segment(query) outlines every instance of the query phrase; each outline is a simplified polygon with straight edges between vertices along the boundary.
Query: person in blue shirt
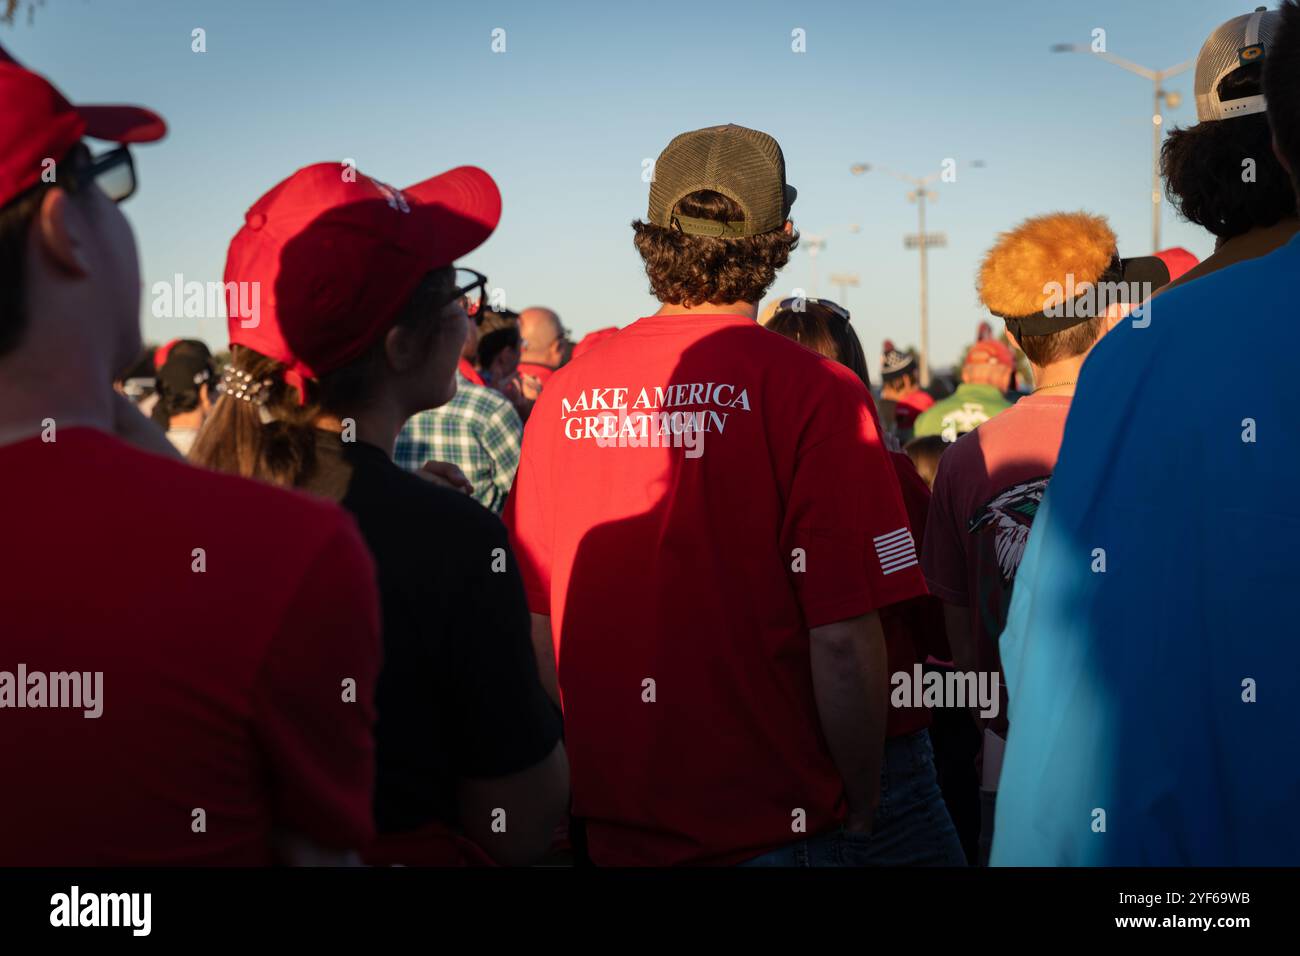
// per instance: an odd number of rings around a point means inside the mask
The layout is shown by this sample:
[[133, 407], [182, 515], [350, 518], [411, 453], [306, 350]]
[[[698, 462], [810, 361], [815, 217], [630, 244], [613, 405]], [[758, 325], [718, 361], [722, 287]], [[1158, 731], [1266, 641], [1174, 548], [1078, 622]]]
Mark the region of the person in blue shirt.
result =
[[[992, 865], [1300, 865], [1300, 634], [1294, 611], [1295, 555], [1300, 536], [1300, 444], [1293, 399], [1296, 355], [1300, 355], [1297, 291], [1300, 236], [1269, 255], [1239, 263], [1154, 297], [1100, 343], [1083, 368], [1054, 476], [1037, 514], [999, 646], [1010, 700], [1010, 726], [996, 818]], [[1265, 94], [1279, 158], [1294, 180], [1300, 167], [1300, 6], [1285, 0], [1281, 25], [1265, 56]]]
[[[1157, 297], [1100, 344], [1084, 367], [1054, 475], [1035, 521], [999, 645], [1010, 702], [1010, 727], [995, 828], [993, 865], [1161, 865], [1300, 864], [1300, 762], [1293, 757], [1300, 734], [1300, 647], [1292, 604], [1295, 550], [1300, 538], [1300, 460], [1291, 387], [1300, 329], [1293, 321], [1300, 249], [1300, 236], [1267, 257], [1242, 263]], [[1222, 348], [1221, 323], [1248, 310], [1267, 324], [1258, 331], [1271, 348]], [[1212, 372], [1217, 380], [1244, 385], [1220, 396], [1209, 393], [1203, 379]]]

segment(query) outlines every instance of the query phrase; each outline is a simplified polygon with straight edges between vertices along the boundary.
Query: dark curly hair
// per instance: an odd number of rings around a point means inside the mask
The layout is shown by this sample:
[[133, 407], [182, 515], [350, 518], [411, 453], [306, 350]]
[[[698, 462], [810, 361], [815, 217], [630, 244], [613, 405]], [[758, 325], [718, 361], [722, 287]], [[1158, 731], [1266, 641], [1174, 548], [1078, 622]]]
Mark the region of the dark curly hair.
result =
[[[1202, 123], [1188, 128], [1171, 130], [1161, 149], [1161, 170], [1167, 196], [1186, 220], [1198, 224], [1221, 239], [1233, 238], [1255, 228], [1271, 226], [1296, 212], [1296, 200], [1289, 176], [1277, 161], [1272, 149], [1272, 136], [1266, 114], [1261, 113]], [[1257, 65], [1236, 69], [1221, 82], [1220, 94], [1229, 99], [1259, 92], [1260, 72]], [[1254, 160], [1254, 181], [1243, 180], [1243, 161]]]
[[[778, 230], [753, 236], [729, 239], [695, 236], [638, 220], [631, 223], [635, 233], [634, 242], [644, 262], [652, 293], [663, 303], [693, 307], [708, 303], [759, 302], [774, 282], [777, 272], [788, 263], [790, 252], [797, 246], [799, 235]], [[705, 190], [688, 194], [677, 203], [673, 214], [719, 221], [735, 221], [744, 219], [743, 210], [730, 197], [717, 192]]]
[[1287, 159], [1294, 173], [1300, 173], [1300, 71], [1297, 61], [1300, 56], [1300, 7], [1292, 0], [1285, 0], [1279, 7], [1280, 23], [1265, 61], [1264, 84], [1269, 116], [1280, 150]]

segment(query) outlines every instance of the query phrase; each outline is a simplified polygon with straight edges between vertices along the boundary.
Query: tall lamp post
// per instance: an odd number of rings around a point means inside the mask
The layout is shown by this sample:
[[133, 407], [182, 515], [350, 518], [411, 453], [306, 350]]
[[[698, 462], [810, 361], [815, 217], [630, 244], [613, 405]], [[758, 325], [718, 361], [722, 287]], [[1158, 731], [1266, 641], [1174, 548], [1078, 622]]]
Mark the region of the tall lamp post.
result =
[[1160, 151], [1163, 121], [1162, 105], [1167, 104], [1170, 109], [1175, 109], [1181, 104], [1182, 98], [1180, 92], [1163, 89], [1163, 82], [1193, 66], [1195, 61], [1188, 61], [1163, 70], [1152, 70], [1106, 52], [1094, 50], [1089, 45], [1066, 43], [1059, 43], [1051, 47], [1051, 52], [1074, 52], [1090, 54], [1153, 82], [1153, 110], [1151, 118], [1153, 137], [1152, 176], [1152, 253], [1161, 249], [1161, 212], [1162, 194], [1160, 180]]
[[[938, 195], [928, 186], [941, 178], [942, 172], [938, 171], [923, 177], [913, 177], [876, 164], [858, 163], [849, 167], [852, 175], [861, 175], [872, 170], [882, 172], [910, 185], [912, 189], [907, 194], [907, 199], [916, 203], [918, 212], [918, 233], [904, 237], [905, 248], [917, 248], [920, 255], [920, 326], [919, 347], [920, 385], [927, 388], [930, 381], [928, 357], [929, 353], [928, 318], [928, 274], [927, 249], [946, 246], [946, 236], [942, 233], [927, 234], [925, 215], [927, 201], [937, 201]], [[985, 163], [977, 160], [969, 164], [975, 168], [982, 167]]]
[[833, 273], [828, 276], [830, 283], [839, 287], [839, 304], [848, 310], [847, 290], [850, 286], [856, 288], [860, 286], [860, 276], [856, 273]]
[[816, 298], [818, 293], [817, 256], [827, 245], [827, 236], [842, 231], [857, 234], [861, 228], [859, 224], [854, 223], [841, 226], [837, 226], [818, 234], [801, 234], [801, 246], [808, 252], [811, 277], [809, 296]]

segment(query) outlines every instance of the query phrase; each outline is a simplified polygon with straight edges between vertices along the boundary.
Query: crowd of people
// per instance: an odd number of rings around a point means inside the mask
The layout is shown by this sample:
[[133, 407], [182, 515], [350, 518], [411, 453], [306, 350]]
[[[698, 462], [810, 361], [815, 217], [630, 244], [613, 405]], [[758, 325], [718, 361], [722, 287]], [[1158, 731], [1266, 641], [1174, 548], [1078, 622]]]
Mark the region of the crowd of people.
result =
[[[1181, 248], [1127, 258], [1104, 215], [1056, 210], [1002, 228], [981, 260], [975, 291], [990, 317], [950, 378], [926, 388], [916, 353], [884, 341], [875, 383], [852, 315], [835, 301], [801, 297], [763, 303], [798, 242], [783, 151], [770, 134], [731, 124], [682, 133], [663, 149], [633, 238], [659, 311], [574, 341], [554, 308], [507, 309], [490, 297], [488, 276], [461, 264], [495, 231], [504, 200], [488, 172], [464, 165], [398, 190], [345, 164], [322, 162], [296, 170], [250, 205], [226, 255], [229, 349], [187, 338], [144, 349], [135, 238], [118, 205], [137, 189], [131, 148], [164, 137], [164, 120], [144, 108], [72, 106], [45, 78], [0, 55], [0, 449], [10, 563], [0, 589], [0, 749], [15, 778], [0, 797], [0, 864], [744, 865], [748, 866], [1238, 864], [1300, 863], [1299, 776], [1275, 745], [1295, 734], [1300, 673], [1285, 606], [1286, 542], [1300, 529], [1284, 395], [1294, 349], [1292, 266], [1300, 267], [1300, 4], [1287, 0], [1219, 25], [1196, 61], [1197, 124], [1170, 134], [1163, 147], [1164, 185], [1183, 216], [1215, 235], [1215, 253], [1199, 263]], [[1268, 320], [1257, 345], [1224, 348], [1223, 318]], [[255, 322], [238, 305], [246, 287], [262, 290]]]

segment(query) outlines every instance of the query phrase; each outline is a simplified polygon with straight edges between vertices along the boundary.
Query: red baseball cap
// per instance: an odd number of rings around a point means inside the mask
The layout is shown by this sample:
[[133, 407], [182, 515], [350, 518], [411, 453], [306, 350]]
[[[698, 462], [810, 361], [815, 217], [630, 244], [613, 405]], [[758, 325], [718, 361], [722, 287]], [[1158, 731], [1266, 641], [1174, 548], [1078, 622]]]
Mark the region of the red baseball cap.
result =
[[978, 341], [968, 350], [963, 365], [1001, 365], [1008, 368], [1014, 368], [1014, 358], [1009, 348], [1000, 341], [991, 338]]
[[154, 366], [156, 370], [160, 370], [166, 362], [171, 350], [183, 339], [175, 338], [156, 348], [153, 357]]
[[41, 181], [47, 160], [61, 161], [70, 149], [86, 136], [119, 143], [151, 142], [160, 139], [166, 134], [166, 124], [157, 114], [139, 107], [114, 105], [74, 106], [45, 78], [24, 68], [0, 47], [0, 101], [5, 105], [0, 114], [0, 207]]
[[1194, 267], [1199, 264], [1198, 257], [1182, 247], [1172, 247], [1155, 252], [1152, 256], [1161, 261], [1169, 273], [1166, 282], [1170, 282], [1177, 279]]
[[225, 274], [230, 343], [242, 345], [289, 366], [290, 379], [315, 378], [355, 360], [390, 327], [426, 273], [449, 265], [487, 240], [500, 220], [501, 196], [491, 175], [473, 166], [458, 167], [399, 191], [342, 163], [320, 163], [301, 169], [269, 191], [246, 212], [244, 225], [230, 243]]

